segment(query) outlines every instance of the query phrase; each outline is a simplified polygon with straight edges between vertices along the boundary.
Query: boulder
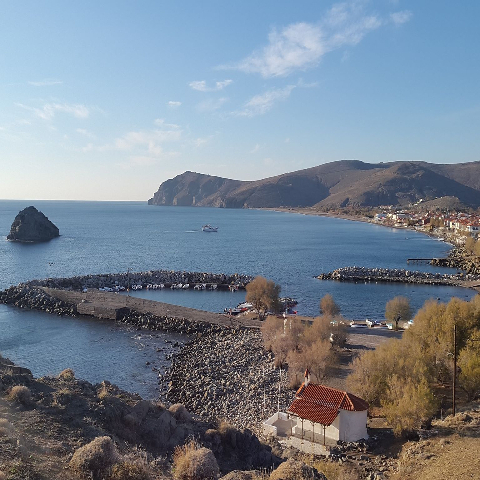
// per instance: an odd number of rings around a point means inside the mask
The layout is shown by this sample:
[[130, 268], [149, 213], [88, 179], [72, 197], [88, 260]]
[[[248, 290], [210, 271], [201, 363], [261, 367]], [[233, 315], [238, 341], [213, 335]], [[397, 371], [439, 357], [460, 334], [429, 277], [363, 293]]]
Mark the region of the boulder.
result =
[[59, 230], [43, 213], [38, 211], [34, 206], [29, 206], [18, 213], [12, 224], [10, 232], [7, 237], [8, 240], [23, 242], [40, 242], [47, 241], [59, 236]]

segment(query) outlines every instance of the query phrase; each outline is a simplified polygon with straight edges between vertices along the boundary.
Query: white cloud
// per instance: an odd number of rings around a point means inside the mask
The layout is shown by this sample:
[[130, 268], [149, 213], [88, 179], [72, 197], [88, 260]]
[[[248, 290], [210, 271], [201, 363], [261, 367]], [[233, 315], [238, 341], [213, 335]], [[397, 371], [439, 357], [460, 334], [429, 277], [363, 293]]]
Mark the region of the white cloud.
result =
[[280, 30], [274, 29], [269, 33], [267, 45], [236, 64], [218, 67], [226, 69], [231, 68], [248, 73], [258, 73], [265, 78], [281, 76], [286, 76], [298, 70], [304, 70], [316, 66], [326, 53], [343, 46], [358, 44], [367, 33], [380, 27], [383, 22], [377, 16], [365, 14], [362, 4], [357, 2], [351, 3], [342, 3], [334, 5], [319, 23], [310, 23], [302, 22], [289, 25]]
[[282, 89], [276, 89], [268, 91], [263, 94], [254, 96], [245, 104], [243, 109], [233, 113], [236, 115], [250, 117], [267, 113], [274, 105], [278, 101], [286, 100], [290, 95], [295, 86], [294, 85], [290, 85]]
[[202, 138], [200, 137], [194, 140], [194, 145], [198, 148], [202, 147], [210, 142], [213, 137], [214, 136], [210, 136], [208, 137], [204, 137]]
[[193, 81], [189, 83], [189, 85], [192, 89], [203, 92], [211, 92], [218, 91], [222, 90], [232, 83], [233, 83], [233, 80], [229, 79], [227, 79], [223, 81], [217, 81], [213, 87], [208, 87], [206, 83], [207, 82], [203, 80], [201, 81]]
[[167, 106], [171, 108], [177, 108], [181, 106], [182, 104], [182, 102], [178, 101], [169, 101], [168, 103], [167, 101]]
[[159, 127], [171, 128], [176, 129], [180, 128], [180, 126], [176, 124], [165, 123], [165, 121], [166, 120], [158, 118], [160, 119], [155, 119], [154, 124]]
[[90, 132], [85, 129], [78, 128], [77, 127], [76, 132], [79, 133], [79, 134], [92, 139], [94, 139], [97, 137], [92, 133]]
[[256, 153], [260, 148], [260, 145], [257, 143], [252, 150], [251, 149], [249, 153], [252, 154]]
[[409, 21], [413, 15], [411, 11], [405, 10], [406, 11], [401, 11], [390, 14], [390, 18], [395, 25], [400, 25], [405, 23]]
[[215, 111], [221, 108], [228, 100], [228, 98], [222, 97], [223, 98], [215, 99], [210, 99], [203, 101], [198, 104], [196, 108], [200, 112], [206, 113]]
[[33, 113], [38, 117], [44, 120], [48, 121], [53, 119], [57, 113], [64, 113], [72, 115], [76, 118], [83, 119], [88, 118], [90, 114], [90, 109], [84, 105], [79, 104], [57, 103], [49, 103], [44, 105], [40, 108], [32, 107], [23, 104], [17, 103], [16, 105], [20, 107]]
[[47, 80], [39, 81], [29, 81], [28, 84], [36, 87], [53, 86], [57, 85], [61, 85], [64, 83], [63, 82], [58, 80], [46, 79]]

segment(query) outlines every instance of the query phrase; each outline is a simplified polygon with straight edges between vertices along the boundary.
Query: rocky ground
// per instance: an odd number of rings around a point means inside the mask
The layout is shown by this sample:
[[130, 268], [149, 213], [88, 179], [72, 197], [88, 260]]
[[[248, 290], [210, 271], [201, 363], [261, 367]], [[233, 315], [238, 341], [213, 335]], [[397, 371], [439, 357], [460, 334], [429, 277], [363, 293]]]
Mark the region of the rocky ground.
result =
[[262, 420], [267, 418], [277, 411], [278, 405], [284, 410], [291, 402], [295, 393], [288, 387], [287, 373], [275, 368], [273, 354], [264, 350], [260, 331], [253, 329], [225, 329], [206, 336], [198, 337], [183, 348], [181, 352], [174, 357], [172, 367], [165, 378], [169, 385], [167, 400], [173, 403], [182, 403], [190, 410], [207, 419], [222, 418], [240, 428], [249, 428], [260, 434]]

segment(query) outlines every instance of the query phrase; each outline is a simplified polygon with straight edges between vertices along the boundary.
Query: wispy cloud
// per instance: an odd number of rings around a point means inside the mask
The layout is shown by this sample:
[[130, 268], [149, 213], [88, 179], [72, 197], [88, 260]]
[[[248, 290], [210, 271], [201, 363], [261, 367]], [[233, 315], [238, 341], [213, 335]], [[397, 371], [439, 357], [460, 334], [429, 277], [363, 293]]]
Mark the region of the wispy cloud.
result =
[[178, 101], [169, 101], [168, 103], [167, 101], [167, 106], [171, 108], [177, 108], [181, 106], [182, 104], [182, 102]]
[[192, 89], [203, 92], [211, 92], [218, 91], [222, 90], [232, 83], [234, 81], [230, 79], [227, 79], [223, 81], [217, 81], [213, 87], [208, 87], [205, 80], [199, 81], [193, 81], [188, 84]]
[[29, 81], [28, 84], [37, 87], [53, 86], [58, 85], [62, 85], [64, 81], [49, 79], [44, 79], [46, 80], [38, 81]]
[[199, 103], [196, 107], [197, 111], [204, 113], [213, 112], [221, 108], [228, 100], [228, 98], [222, 97], [223, 98], [215, 99], [208, 99]]
[[271, 110], [276, 102], [286, 100], [290, 95], [295, 86], [290, 84], [282, 89], [274, 89], [253, 97], [244, 105], [243, 109], [233, 113], [234, 115], [241, 116], [251, 117], [264, 114]]
[[180, 126], [176, 124], [166, 123], [164, 119], [161, 119], [159, 118], [154, 120], [154, 125], [158, 127], [175, 129], [179, 129], [180, 127]]
[[259, 151], [260, 147], [261, 146], [257, 143], [254, 147], [254, 148], [248, 153], [253, 154]]
[[96, 137], [94, 134], [90, 132], [85, 129], [79, 128], [77, 128], [76, 131], [79, 134], [91, 139], [95, 139]]
[[273, 28], [268, 37], [268, 44], [250, 55], [236, 64], [220, 66], [219, 68], [228, 69], [236, 69], [248, 73], [257, 73], [266, 78], [282, 76], [286, 76], [298, 70], [304, 70], [316, 66], [326, 53], [344, 46], [352, 46], [358, 44], [369, 32], [378, 28], [382, 25], [383, 21], [376, 15], [366, 13], [361, 2], [347, 2], [334, 5], [319, 23], [308, 23], [304, 22], [291, 24], [279, 30]]
[[390, 14], [390, 18], [395, 25], [401, 25], [409, 21], [413, 15], [411, 11], [405, 10], [406, 11], [401, 11]]
[[17, 106], [31, 112], [36, 116], [44, 120], [48, 121], [53, 119], [57, 113], [65, 113], [74, 116], [75, 118], [84, 119], [88, 118], [90, 114], [90, 110], [87, 106], [80, 104], [56, 103], [47, 103], [40, 108], [32, 107], [20, 103], [16, 103]]

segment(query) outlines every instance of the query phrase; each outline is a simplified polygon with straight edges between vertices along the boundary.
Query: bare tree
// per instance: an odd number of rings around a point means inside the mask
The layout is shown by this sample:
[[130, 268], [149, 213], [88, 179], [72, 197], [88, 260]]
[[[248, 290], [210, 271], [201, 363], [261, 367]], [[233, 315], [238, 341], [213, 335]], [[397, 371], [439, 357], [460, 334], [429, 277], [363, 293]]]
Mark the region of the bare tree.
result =
[[400, 320], [407, 322], [412, 318], [412, 312], [409, 301], [406, 297], [398, 296], [387, 302], [386, 307], [385, 314], [385, 318], [389, 321], [394, 322], [394, 329], [398, 331], [398, 325]]
[[331, 294], [326, 294], [320, 301], [320, 313], [327, 316], [334, 317], [340, 314], [340, 307], [336, 303], [333, 298]]
[[261, 276], [258, 276], [246, 286], [246, 301], [252, 303], [253, 306], [258, 312], [260, 319], [265, 318], [266, 312], [270, 309], [274, 311], [278, 311], [280, 302], [279, 301], [279, 296], [281, 287], [273, 282], [268, 280]]

